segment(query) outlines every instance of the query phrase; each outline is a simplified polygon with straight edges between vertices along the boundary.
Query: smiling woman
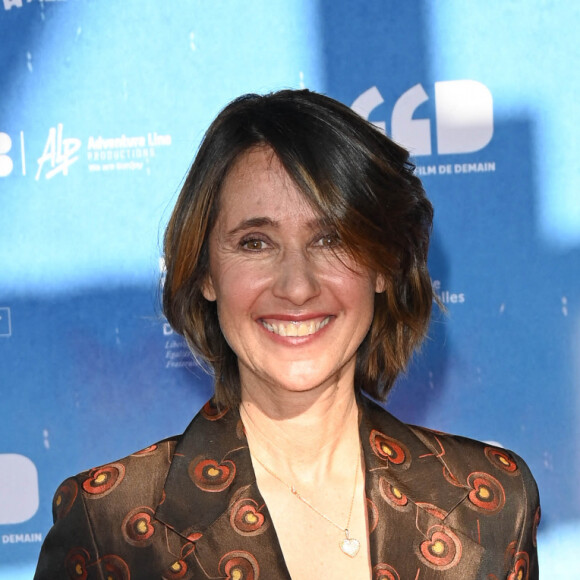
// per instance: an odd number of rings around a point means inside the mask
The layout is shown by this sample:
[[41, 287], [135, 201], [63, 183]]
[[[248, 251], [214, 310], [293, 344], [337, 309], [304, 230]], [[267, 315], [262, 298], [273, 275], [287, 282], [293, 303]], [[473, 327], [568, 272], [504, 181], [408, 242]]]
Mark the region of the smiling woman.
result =
[[[308, 209], [305, 220], [313, 220], [310, 233], [333, 238], [334, 251], [350, 260], [350, 269], [355, 264], [381, 278], [385, 291], [374, 297], [374, 314], [371, 330], [358, 350], [356, 388], [382, 400], [426, 332], [430, 315], [433, 295], [426, 262], [432, 219], [432, 208], [408, 158], [408, 152], [388, 139], [347, 107], [322, 95], [306, 91], [284, 91], [264, 97], [247, 95], [231, 103], [210, 127], [186, 181], [166, 233], [165, 245], [167, 280], [164, 296], [165, 313], [173, 326], [186, 337], [193, 349], [214, 366], [216, 379], [216, 401], [231, 405], [239, 403], [240, 389], [237, 354], [228, 347], [212, 306], [203, 300], [203, 288], [208, 276], [211, 233], [223, 210], [225, 193], [240, 207], [248, 203], [248, 193], [254, 186], [247, 163], [258, 163], [255, 157], [264, 157], [256, 183], [261, 182], [261, 193], [273, 185], [267, 181], [279, 178], [277, 186], [295, 197], [291, 201], [272, 194], [271, 203], [286, 203], [286, 217], [289, 222]], [[265, 225], [273, 216], [246, 212], [230, 235], [247, 228]], [[259, 237], [245, 240], [252, 243], [267, 242]], [[264, 202], [256, 192], [256, 203]]]
[[36, 578], [216, 578], [309, 580], [328, 577], [392, 580], [435, 577], [453, 580], [480, 578], [537, 579], [535, 532], [540, 516], [536, 485], [525, 463], [513, 453], [474, 441], [403, 424], [365, 396], [383, 400], [427, 330], [434, 295], [426, 265], [432, 210], [405, 151], [340, 103], [310, 91], [284, 91], [264, 96], [246, 95], [228, 105], [209, 128], [179, 197], [166, 232], [164, 309], [171, 326], [185, 337], [193, 352], [214, 370], [216, 396], [203, 407], [183, 435], [156, 444], [129, 457], [65, 480], [54, 497], [55, 524], [43, 546]]

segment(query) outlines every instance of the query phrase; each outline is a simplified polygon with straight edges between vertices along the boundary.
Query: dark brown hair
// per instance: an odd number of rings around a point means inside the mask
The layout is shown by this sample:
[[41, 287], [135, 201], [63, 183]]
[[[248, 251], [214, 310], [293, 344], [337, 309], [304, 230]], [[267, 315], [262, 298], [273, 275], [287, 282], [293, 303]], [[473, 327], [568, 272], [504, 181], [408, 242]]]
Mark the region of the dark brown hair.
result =
[[174, 330], [185, 337], [193, 353], [213, 368], [217, 403], [233, 406], [241, 401], [237, 359], [220, 330], [216, 304], [203, 298], [202, 289], [209, 272], [209, 235], [216, 221], [221, 187], [228, 172], [240, 155], [257, 146], [267, 146], [273, 151], [312, 207], [335, 227], [343, 245], [359, 262], [385, 278], [386, 291], [376, 294], [373, 322], [357, 353], [355, 387], [377, 399], [384, 399], [399, 373], [404, 370], [415, 348], [420, 344], [428, 328], [433, 298], [433, 292], [426, 263], [433, 211], [407, 152], [346, 106], [328, 97], [306, 90], [286, 90], [262, 96], [253, 94], [240, 97], [225, 107], [208, 129], [181, 191], [165, 233], [164, 249], [167, 272], [163, 295], [163, 311]]

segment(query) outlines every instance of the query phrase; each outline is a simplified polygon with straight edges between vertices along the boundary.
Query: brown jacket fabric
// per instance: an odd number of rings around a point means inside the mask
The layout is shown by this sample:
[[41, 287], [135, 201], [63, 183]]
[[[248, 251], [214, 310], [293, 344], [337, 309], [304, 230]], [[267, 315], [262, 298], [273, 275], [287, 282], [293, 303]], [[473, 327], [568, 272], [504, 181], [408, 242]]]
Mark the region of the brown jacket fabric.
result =
[[[290, 580], [268, 509], [258, 490], [239, 413], [233, 410], [219, 412], [209, 401], [181, 436], [163, 441], [126, 458], [67, 479], [56, 492], [53, 505], [54, 525], [43, 544], [35, 580], [69, 579], [191, 579]], [[374, 580], [453, 580], [482, 579], [533, 580], [538, 578], [535, 534], [540, 515], [537, 487], [525, 463], [513, 453], [472, 440], [405, 425], [367, 399], [360, 400], [360, 432], [365, 463], [369, 537]]]

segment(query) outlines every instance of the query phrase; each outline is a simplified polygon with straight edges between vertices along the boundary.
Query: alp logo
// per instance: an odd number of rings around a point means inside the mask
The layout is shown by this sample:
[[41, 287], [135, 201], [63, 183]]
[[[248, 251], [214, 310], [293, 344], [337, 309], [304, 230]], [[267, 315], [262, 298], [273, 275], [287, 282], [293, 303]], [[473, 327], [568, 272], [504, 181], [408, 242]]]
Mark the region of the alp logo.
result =
[[38, 168], [35, 179], [39, 180], [44, 166], [47, 162], [50, 168], [45, 175], [45, 179], [50, 179], [60, 172], [64, 175], [68, 175], [68, 168], [80, 158], [77, 153], [81, 145], [80, 139], [74, 138], [63, 138], [63, 125], [58, 123], [57, 128], [51, 126], [42, 156], [38, 158]]
[[[488, 88], [480, 82], [469, 80], [435, 82], [435, 119], [437, 154], [461, 154], [474, 152], [482, 149], [491, 141], [493, 134], [493, 98]], [[420, 83], [405, 92], [396, 102], [391, 115], [391, 138], [409, 149], [414, 156], [432, 155], [431, 119], [413, 119], [414, 112], [421, 104], [428, 101], [429, 97]], [[372, 111], [385, 101], [375, 85], [358, 97], [350, 107], [367, 120]], [[386, 122], [381, 121], [372, 123], [386, 133]]]

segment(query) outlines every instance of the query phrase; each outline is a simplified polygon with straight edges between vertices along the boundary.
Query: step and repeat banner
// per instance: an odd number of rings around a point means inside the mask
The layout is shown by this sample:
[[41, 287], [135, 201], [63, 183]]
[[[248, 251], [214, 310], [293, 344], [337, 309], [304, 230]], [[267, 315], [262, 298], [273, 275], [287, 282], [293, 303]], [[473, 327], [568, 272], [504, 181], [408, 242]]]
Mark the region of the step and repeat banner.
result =
[[340, 99], [410, 149], [436, 212], [430, 265], [435, 287], [448, 312], [435, 314], [427, 343], [391, 396], [387, 406], [403, 420], [500, 444], [525, 457], [539, 483], [543, 512], [539, 541], [543, 578], [580, 578], [574, 557], [580, 537], [580, 207], [577, 28], [580, 24], [580, 4], [541, 0], [446, 2], [375, 0], [176, 0], [172, 1], [0, 0], [0, 579], [31, 578], [40, 546], [51, 524], [51, 500], [58, 483], [71, 474], [116, 459], [182, 430], [211, 393], [211, 379], [194, 364], [181, 338], [173, 333], [160, 312], [161, 237], [179, 188], [207, 126], [227, 101], [243, 93], [307, 87]]

